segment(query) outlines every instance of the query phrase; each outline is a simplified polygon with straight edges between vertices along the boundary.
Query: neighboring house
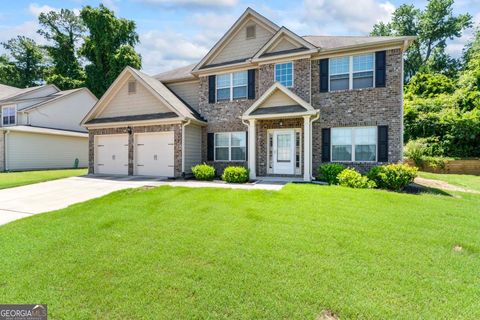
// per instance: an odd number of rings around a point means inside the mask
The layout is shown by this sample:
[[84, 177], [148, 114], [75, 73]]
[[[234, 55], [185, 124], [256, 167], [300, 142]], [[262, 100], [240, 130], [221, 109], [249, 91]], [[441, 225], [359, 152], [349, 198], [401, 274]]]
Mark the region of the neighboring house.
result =
[[249, 167], [251, 179], [263, 176], [291, 176], [310, 180], [321, 163], [338, 162], [364, 170], [381, 163], [402, 161], [403, 67], [402, 54], [414, 37], [379, 37], [299, 36], [284, 27], [280, 27], [248, 7], [236, 22], [198, 64], [187, 66], [151, 77], [131, 68], [126, 68], [83, 121], [90, 133], [90, 173], [109, 174], [148, 175], [175, 177], [191, 173], [191, 165], [204, 162], [214, 165], [219, 173], [228, 165], [240, 165]]
[[0, 143], [0, 170], [5, 171], [42, 169], [72, 168], [77, 165], [82, 168], [88, 166], [88, 133], [79, 123], [97, 101], [96, 97], [87, 89], [83, 88], [61, 91], [54, 84], [22, 89], [4, 85], [0, 85], [1, 130]]

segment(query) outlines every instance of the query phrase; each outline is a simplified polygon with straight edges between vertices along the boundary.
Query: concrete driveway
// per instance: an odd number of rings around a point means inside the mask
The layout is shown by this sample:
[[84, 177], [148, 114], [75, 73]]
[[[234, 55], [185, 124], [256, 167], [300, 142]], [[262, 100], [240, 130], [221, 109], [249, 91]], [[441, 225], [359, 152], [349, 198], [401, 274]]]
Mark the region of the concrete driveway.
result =
[[135, 188], [145, 186], [157, 186], [164, 185], [188, 187], [207, 187], [253, 189], [280, 190], [285, 183], [272, 183], [274, 182], [252, 184], [236, 185], [212, 182], [186, 181], [179, 180], [175, 181], [170, 181], [159, 178], [131, 177], [109, 177], [86, 176], [82, 177], [73, 177], [18, 187], [0, 190], [0, 225], [35, 214], [61, 209], [76, 203], [83, 202], [95, 198], [103, 196], [112, 192], [128, 188]]

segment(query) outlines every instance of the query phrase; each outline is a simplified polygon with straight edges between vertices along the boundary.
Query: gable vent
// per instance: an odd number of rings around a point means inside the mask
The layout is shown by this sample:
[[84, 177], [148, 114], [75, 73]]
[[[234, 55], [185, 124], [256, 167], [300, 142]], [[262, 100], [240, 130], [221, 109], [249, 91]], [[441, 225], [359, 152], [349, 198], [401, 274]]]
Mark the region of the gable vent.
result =
[[246, 39], [254, 39], [256, 36], [256, 27], [255, 25], [251, 25], [246, 27]]
[[128, 94], [135, 94], [136, 92], [136, 81], [129, 81], [128, 84]]

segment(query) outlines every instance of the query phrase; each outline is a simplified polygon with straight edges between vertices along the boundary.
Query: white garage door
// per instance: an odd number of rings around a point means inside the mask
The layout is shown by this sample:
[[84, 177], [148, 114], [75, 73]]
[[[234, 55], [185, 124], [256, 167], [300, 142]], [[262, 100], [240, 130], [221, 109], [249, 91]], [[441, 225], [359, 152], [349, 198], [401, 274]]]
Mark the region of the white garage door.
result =
[[154, 133], [140, 133], [135, 135], [135, 175], [174, 177], [174, 132], [156, 132]]
[[128, 175], [128, 135], [121, 135], [100, 135], [96, 136], [96, 146], [95, 150], [96, 168], [95, 173], [100, 174], [117, 174]]

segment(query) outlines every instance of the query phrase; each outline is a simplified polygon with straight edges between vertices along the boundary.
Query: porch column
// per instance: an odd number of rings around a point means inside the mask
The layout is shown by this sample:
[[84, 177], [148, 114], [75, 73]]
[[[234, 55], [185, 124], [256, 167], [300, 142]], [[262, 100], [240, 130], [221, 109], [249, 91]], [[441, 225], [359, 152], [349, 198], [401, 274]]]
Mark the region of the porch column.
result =
[[250, 119], [249, 121], [248, 132], [248, 166], [250, 175], [250, 179], [256, 179], [256, 120], [254, 119]]
[[311, 168], [310, 164], [311, 152], [311, 127], [310, 116], [304, 116], [304, 126], [303, 130], [304, 136], [303, 143], [304, 141], [304, 181], [311, 181]]

